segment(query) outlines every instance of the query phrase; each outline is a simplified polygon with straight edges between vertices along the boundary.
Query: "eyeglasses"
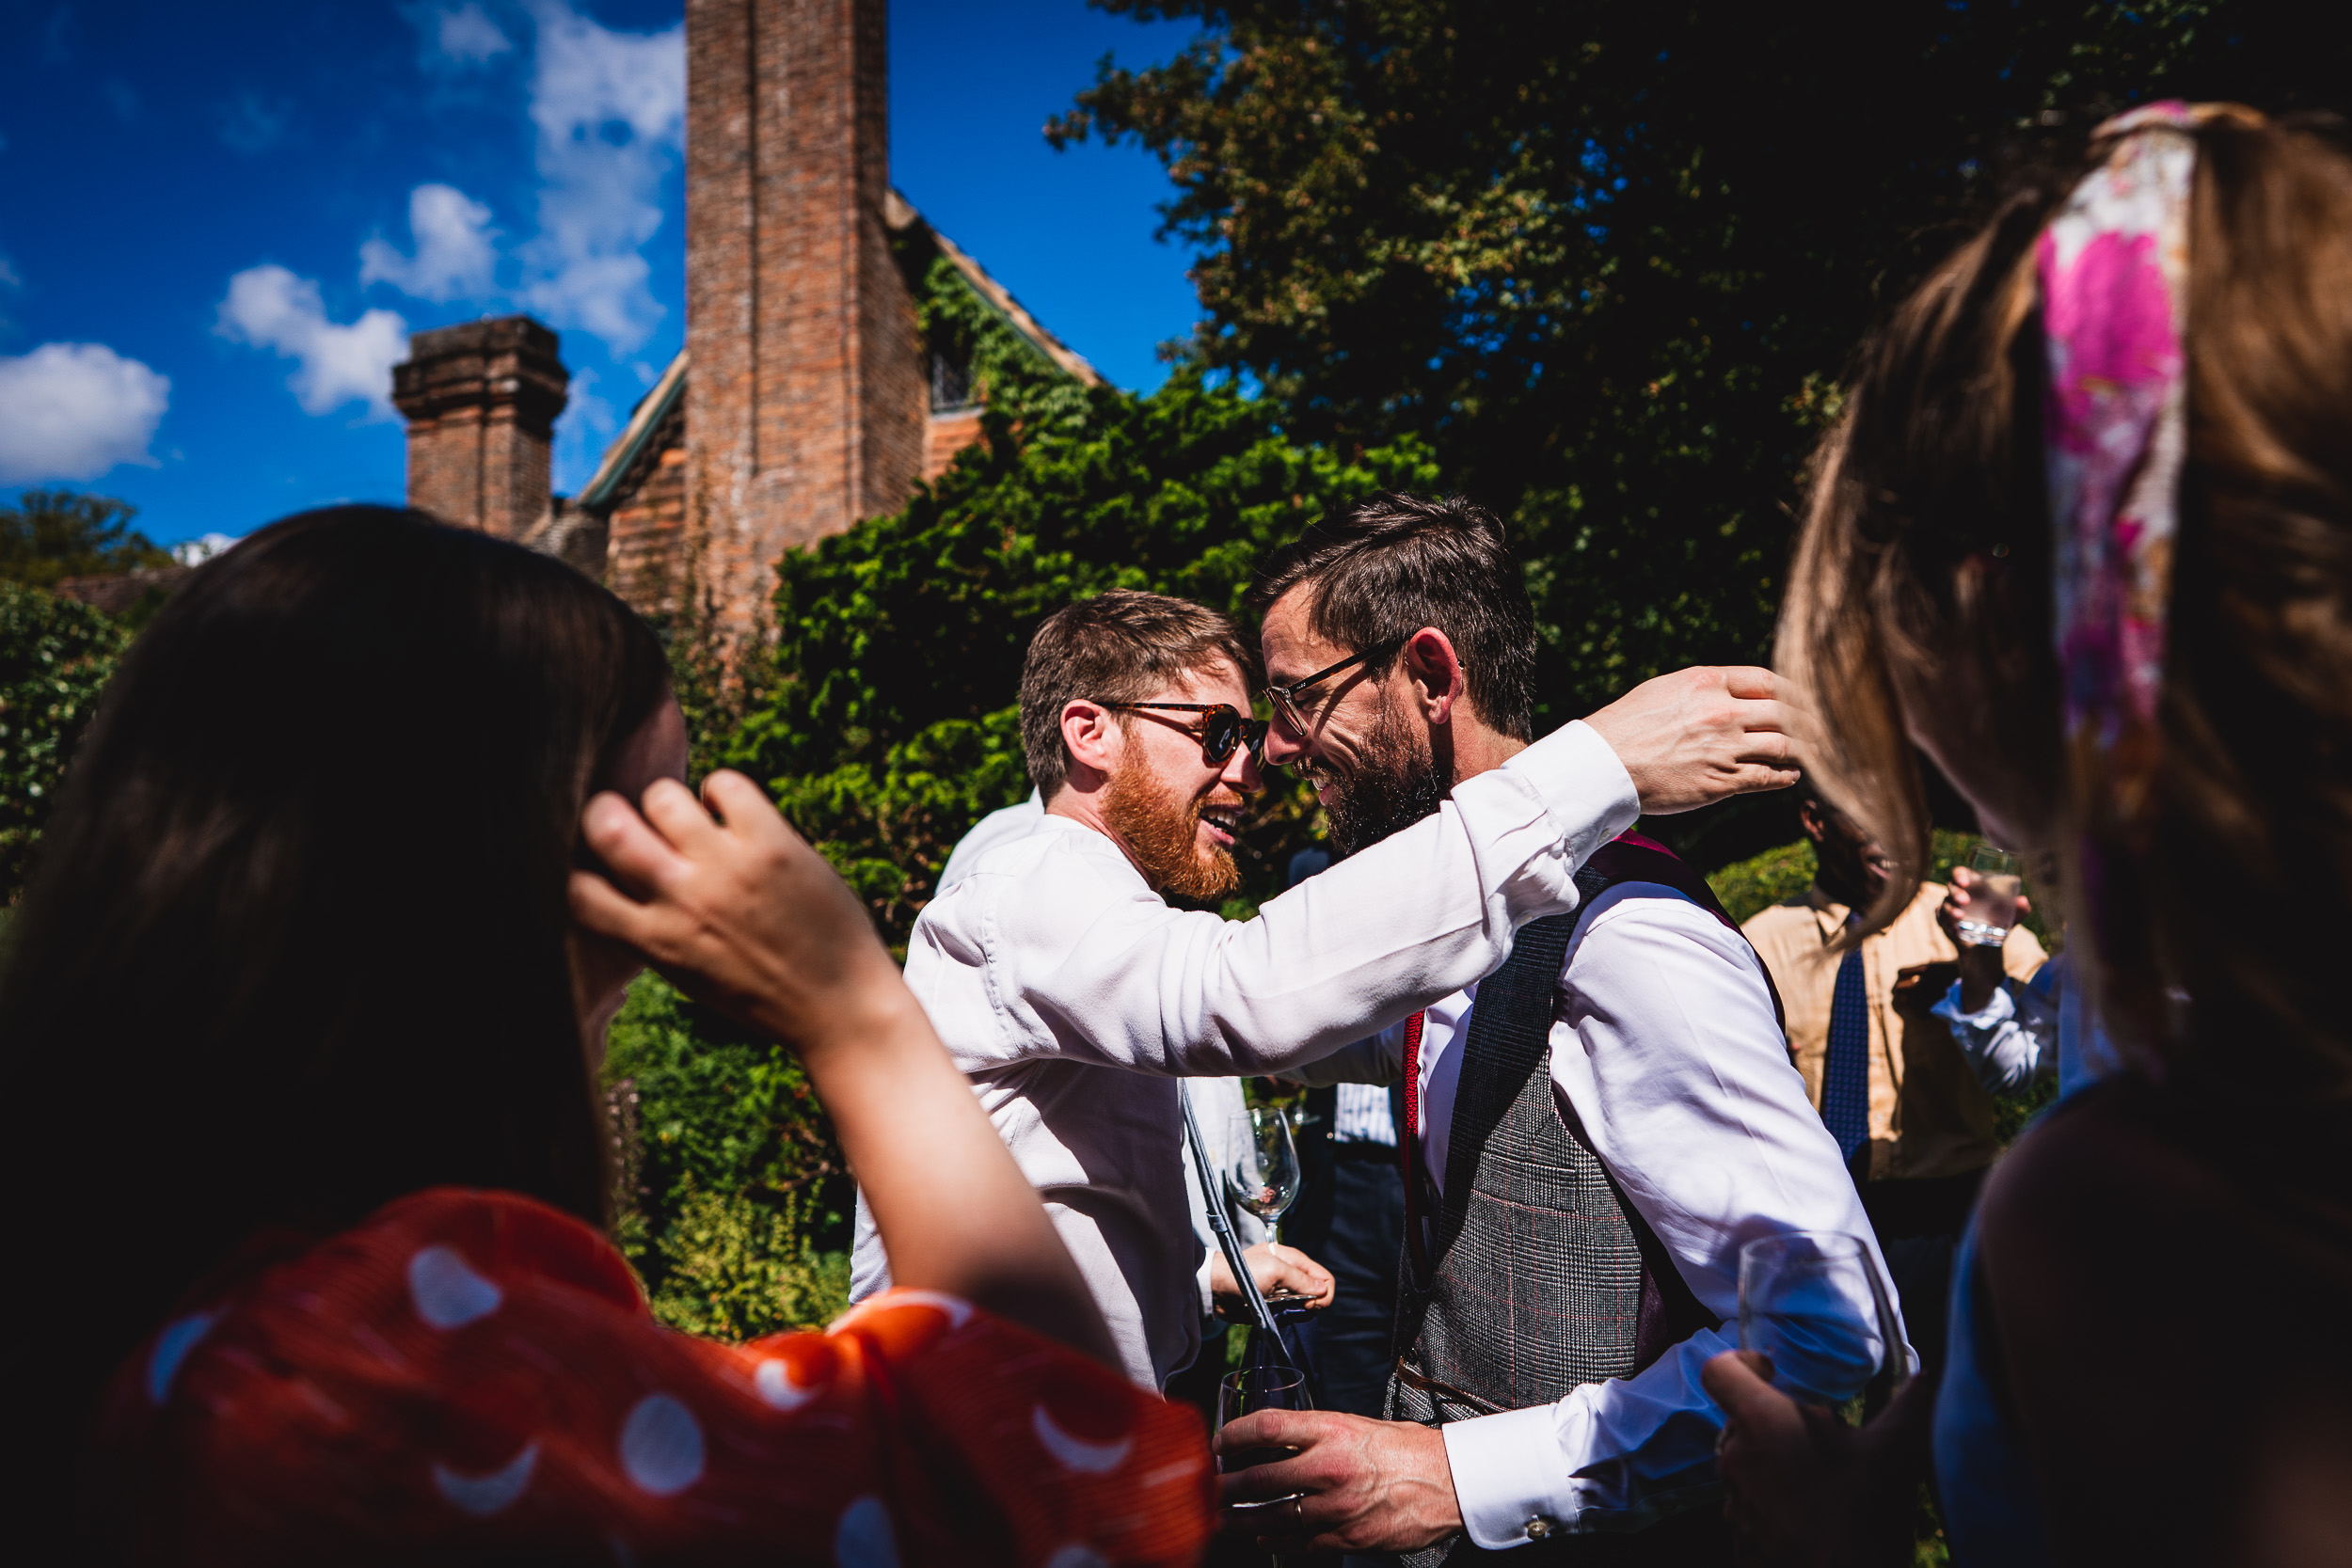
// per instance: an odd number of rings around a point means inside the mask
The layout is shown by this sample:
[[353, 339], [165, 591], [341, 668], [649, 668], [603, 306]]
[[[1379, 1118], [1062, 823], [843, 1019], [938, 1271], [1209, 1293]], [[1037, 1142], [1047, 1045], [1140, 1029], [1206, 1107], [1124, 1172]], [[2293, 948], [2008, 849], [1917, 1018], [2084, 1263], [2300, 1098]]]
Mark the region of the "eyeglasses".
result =
[[1159, 702], [1136, 703], [1104, 703], [1099, 705], [1115, 710], [1148, 710], [1162, 709], [1200, 713], [1203, 718], [1184, 727], [1197, 735], [1201, 744], [1204, 764], [1220, 768], [1240, 746], [1247, 745], [1254, 760], [1264, 766], [1263, 745], [1269, 727], [1268, 721], [1244, 716], [1230, 704], [1210, 705]]
[[1404, 644], [1400, 641], [1361, 651], [1300, 680], [1282, 686], [1269, 684], [1263, 689], [1277, 716], [1293, 731], [1303, 736], [1309, 732], [1310, 725], [1297, 703], [1299, 695], [1340, 673], [1359, 664], [1385, 657]]

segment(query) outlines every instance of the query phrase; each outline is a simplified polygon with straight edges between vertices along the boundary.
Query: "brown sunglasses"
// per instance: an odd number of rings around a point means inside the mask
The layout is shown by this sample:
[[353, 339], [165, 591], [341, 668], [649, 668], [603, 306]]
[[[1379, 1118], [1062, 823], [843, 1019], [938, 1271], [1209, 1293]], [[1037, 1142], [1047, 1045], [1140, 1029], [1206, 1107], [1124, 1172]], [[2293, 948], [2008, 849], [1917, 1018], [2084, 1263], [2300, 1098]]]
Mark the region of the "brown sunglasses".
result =
[[1199, 713], [1203, 718], [1187, 726], [1201, 741], [1204, 764], [1221, 768], [1240, 746], [1247, 745], [1254, 760], [1264, 767], [1263, 747], [1269, 721], [1245, 716], [1230, 704], [1210, 705], [1163, 702], [1119, 703], [1107, 702], [1098, 705], [1113, 710], [1170, 710]]

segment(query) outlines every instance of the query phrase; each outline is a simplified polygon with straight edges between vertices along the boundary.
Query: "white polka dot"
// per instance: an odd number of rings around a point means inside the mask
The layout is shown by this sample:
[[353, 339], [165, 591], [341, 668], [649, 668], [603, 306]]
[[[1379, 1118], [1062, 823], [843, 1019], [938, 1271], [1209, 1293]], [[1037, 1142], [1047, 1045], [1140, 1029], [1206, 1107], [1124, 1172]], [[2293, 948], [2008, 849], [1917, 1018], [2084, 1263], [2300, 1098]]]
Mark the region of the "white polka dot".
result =
[[1107, 1560], [1082, 1544], [1070, 1543], [1057, 1549], [1046, 1561], [1042, 1568], [1108, 1568]]
[[972, 1317], [974, 1308], [961, 1298], [944, 1292], [910, 1288], [895, 1290], [883, 1306], [920, 1305], [934, 1307], [948, 1316], [951, 1329], [961, 1329]]
[[1057, 1425], [1041, 1403], [1033, 1407], [1032, 1431], [1040, 1442], [1058, 1464], [1071, 1472], [1091, 1475], [1106, 1474], [1118, 1468], [1133, 1451], [1133, 1437], [1123, 1437], [1108, 1443], [1090, 1443], [1072, 1435]]
[[539, 1449], [535, 1442], [527, 1444], [514, 1459], [499, 1469], [485, 1475], [469, 1476], [452, 1470], [436, 1462], [431, 1468], [433, 1479], [441, 1495], [459, 1511], [481, 1518], [497, 1513], [512, 1504], [527, 1487], [534, 1469]]
[[763, 1360], [755, 1371], [755, 1383], [757, 1391], [766, 1402], [778, 1409], [788, 1411], [799, 1408], [822, 1391], [822, 1384], [803, 1385], [796, 1380], [788, 1364], [780, 1357]]
[[881, 1499], [868, 1494], [852, 1501], [840, 1516], [834, 1539], [834, 1559], [838, 1568], [898, 1568], [899, 1560], [890, 1516]]
[[669, 1395], [654, 1394], [642, 1399], [631, 1410], [621, 1432], [619, 1449], [622, 1465], [631, 1481], [646, 1493], [666, 1497], [689, 1487], [703, 1475], [706, 1445], [697, 1420], [683, 1403]]
[[503, 1297], [497, 1286], [474, 1271], [457, 1252], [444, 1245], [433, 1245], [421, 1250], [410, 1259], [406, 1276], [416, 1311], [429, 1325], [445, 1330], [456, 1328], [496, 1311]]
[[147, 1370], [147, 1391], [151, 1402], [160, 1406], [167, 1397], [170, 1386], [189, 1353], [218, 1320], [218, 1312], [201, 1312], [170, 1322], [159, 1334]]

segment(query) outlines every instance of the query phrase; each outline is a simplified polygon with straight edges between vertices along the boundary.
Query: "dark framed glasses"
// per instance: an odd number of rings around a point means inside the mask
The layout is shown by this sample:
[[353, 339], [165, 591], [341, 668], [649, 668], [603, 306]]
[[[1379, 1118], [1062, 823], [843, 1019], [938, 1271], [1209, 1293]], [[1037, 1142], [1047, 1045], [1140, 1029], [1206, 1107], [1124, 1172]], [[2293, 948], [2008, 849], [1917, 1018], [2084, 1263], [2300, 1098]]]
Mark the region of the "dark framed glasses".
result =
[[1386, 657], [1404, 644], [1400, 641], [1363, 650], [1297, 681], [1280, 686], [1269, 684], [1263, 689], [1274, 712], [1290, 730], [1303, 736], [1309, 733], [1310, 725], [1299, 704], [1301, 695], [1333, 676], [1357, 665]]
[[1243, 715], [1230, 704], [1208, 705], [1167, 702], [1135, 703], [1103, 703], [1098, 705], [1116, 710], [1171, 710], [1201, 714], [1202, 718], [1185, 726], [1200, 739], [1205, 765], [1221, 768], [1240, 746], [1247, 745], [1253, 758], [1263, 767], [1263, 745], [1269, 727], [1268, 721]]

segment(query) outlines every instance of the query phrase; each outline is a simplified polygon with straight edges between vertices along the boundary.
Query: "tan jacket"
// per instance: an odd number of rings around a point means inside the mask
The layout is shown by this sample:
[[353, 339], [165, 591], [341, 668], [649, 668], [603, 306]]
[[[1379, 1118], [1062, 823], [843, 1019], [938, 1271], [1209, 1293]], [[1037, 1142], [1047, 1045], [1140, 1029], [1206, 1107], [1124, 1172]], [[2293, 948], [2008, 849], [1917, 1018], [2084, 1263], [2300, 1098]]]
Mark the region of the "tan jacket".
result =
[[[1947, 1022], [1929, 1013], [1956, 978], [1958, 953], [1934, 918], [1947, 892], [1943, 884], [1926, 883], [1892, 926], [1864, 942], [1862, 952], [1868, 1013], [1869, 1180], [1945, 1178], [1982, 1168], [1996, 1155], [1994, 1105], [1953, 1040]], [[1789, 1050], [1817, 1111], [1820, 1104], [1827, 1036], [1840, 955], [1830, 947], [1845, 927], [1849, 911], [1816, 889], [1754, 915], [1742, 928], [1772, 974], [1785, 1006]], [[2004, 969], [2016, 979], [2029, 978], [2048, 958], [2033, 934], [2014, 927], [2003, 950]]]

